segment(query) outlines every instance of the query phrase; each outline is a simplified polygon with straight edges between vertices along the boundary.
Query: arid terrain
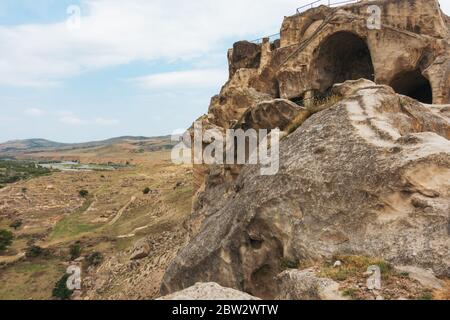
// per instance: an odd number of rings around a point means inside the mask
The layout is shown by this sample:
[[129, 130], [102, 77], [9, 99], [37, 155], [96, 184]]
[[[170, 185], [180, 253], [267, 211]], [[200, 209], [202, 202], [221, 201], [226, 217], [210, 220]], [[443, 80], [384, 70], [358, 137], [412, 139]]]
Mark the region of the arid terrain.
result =
[[[170, 160], [170, 154], [167, 150], [153, 151], [148, 147], [140, 145], [143, 150], [136, 151], [136, 144], [122, 143], [85, 149], [73, 149], [66, 151], [55, 150], [19, 156], [26, 159], [77, 160], [87, 163], [126, 163], [129, 164], [113, 171], [62, 171], [8, 185], [0, 190], [0, 229], [6, 229], [13, 232], [14, 237], [12, 245], [0, 258], [0, 299], [51, 299], [54, 285], [64, 274], [68, 266], [75, 263], [82, 266], [83, 292], [81, 299], [150, 299], [158, 296], [161, 279], [169, 260], [185, 242], [186, 238], [182, 225], [191, 208], [192, 189], [191, 184], [191, 168], [173, 165]], [[148, 255], [138, 260], [130, 260], [134, 245], [140, 240], [148, 243]], [[102, 257], [101, 262], [92, 267], [83, 260], [94, 253]], [[43, 251], [35, 255], [29, 253], [34, 245]], [[80, 250], [73, 258], [70, 251], [76, 245]], [[22, 224], [16, 229], [9, 226], [18, 220]], [[88, 190], [88, 195], [80, 196], [80, 190]], [[153, 144], [170, 144], [166, 139]]]

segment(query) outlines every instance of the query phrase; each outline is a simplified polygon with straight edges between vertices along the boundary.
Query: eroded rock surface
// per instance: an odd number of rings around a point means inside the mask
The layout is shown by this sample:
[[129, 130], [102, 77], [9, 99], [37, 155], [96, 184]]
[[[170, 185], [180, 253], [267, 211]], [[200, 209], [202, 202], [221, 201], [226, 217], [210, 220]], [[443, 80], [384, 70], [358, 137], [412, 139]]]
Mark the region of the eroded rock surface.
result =
[[279, 293], [276, 299], [283, 300], [345, 300], [345, 299], [339, 290], [339, 284], [331, 279], [321, 278], [317, 277], [314, 271], [308, 269], [306, 270], [291, 270], [285, 271], [276, 277]]
[[233, 289], [227, 288], [222, 287], [216, 283], [198, 283], [191, 287], [176, 293], [163, 297], [157, 300], [226, 300], [230, 301], [235, 300], [235, 301], [242, 300], [260, 300], [257, 298], [249, 295], [243, 292], [238, 291]]
[[194, 213], [205, 218], [194, 238], [178, 255], [166, 272], [162, 288], [163, 293], [175, 292], [201, 281], [210, 281], [241, 290], [262, 298], [274, 298], [278, 295], [275, 277], [281, 272], [280, 261], [284, 259], [294, 261], [330, 259], [337, 254], [354, 254], [379, 257], [398, 265], [412, 265], [431, 269], [439, 276], [450, 276], [450, 261], [448, 257], [450, 250], [449, 230], [450, 212], [450, 128], [449, 119], [444, 106], [427, 106], [407, 97], [395, 94], [392, 88], [363, 80], [359, 80], [334, 86], [334, 93], [343, 95], [341, 102], [311, 117], [296, 131], [280, 143], [280, 172], [273, 176], [261, 176], [258, 166], [244, 168], [231, 188], [227, 183], [211, 185], [202, 195], [202, 204]]

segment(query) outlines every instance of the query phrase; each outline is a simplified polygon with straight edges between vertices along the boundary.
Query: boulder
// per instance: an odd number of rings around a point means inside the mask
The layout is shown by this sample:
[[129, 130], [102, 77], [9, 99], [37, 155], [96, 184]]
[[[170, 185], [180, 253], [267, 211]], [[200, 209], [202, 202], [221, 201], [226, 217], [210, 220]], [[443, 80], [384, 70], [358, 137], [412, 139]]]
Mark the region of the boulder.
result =
[[216, 283], [198, 283], [193, 286], [179, 292], [174, 293], [170, 295], [159, 298], [158, 300], [225, 300], [229, 301], [250, 300], [260, 300], [260, 299], [239, 291], [229, 288], [225, 288], [221, 286]]
[[256, 130], [261, 129], [273, 129], [278, 128], [283, 131], [291, 122], [295, 118], [299, 112], [305, 109], [288, 100], [282, 99], [273, 99], [275, 100], [264, 101], [257, 104], [246, 111], [236, 127], [242, 128], [243, 130], [254, 129]]
[[443, 288], [444, 282], [437, 278], [432, 270], [425, 270], [425, 269], [413, 266], [396, 266], [395, 269], [399, 272], [408, 273], [409, 277], [416, 280], [423, 286], [429, 289], [439, 290]]
[[228, 54], [230, 78], [235, 74], [237, 70], [244, 68], [250, 69], [251, 68], [256, 69], [259, 67], [261, 58], [261, 45], [260, 45], [246, 41], [239, 41], [234, 44], [232, 49], [230, 49]]
[[343, 85], [349, 87], [339, 103], [312, 116], [280, 144], [280, 171], [274, 176], [260, 176], [260, 166], [247, 166], [241, 170], [232, 189], [227, 189], [221, 184], [211, 184], [202, 194], [202, 206], [197, 207], [193, 215], [205, 217], [198, 231], [187, 246], [180, 251], [167, 270], [162, 283], [162, 293], [175, 292], [201, 281], [210, 281], [241, 290], [262, 298], [275, 298], [278, 294], [275, 278], [282, 270], [279, 261], [330, 260], [337, 254], [354, 254], [381, 258], [396, 265], [410, 265], [432, 269], [437, 276], [450, 276], [450, 242], [448, 224], [450, 220], [450, 143], [449, 139], [450, 125], [448, 116], [439, 110], [444, 107], [425, 105], [406, 97], [395, 94], [391, 88], [368, 82], [364, 85], [349, 82]]
[[137, 260], [145, 258], [150, 254], [151, 249], [147, 239], [142, 239], [138, 241], [137, 241], [134, 246], [130, 257], [130, 260]]
[[346, 300], [339, 291], [339, 284], [331, 279], [317, 277], [313, 269], [308, 269], [306, 270], [288, 270], [283, 272], [276, 277], [276, 280], [278, 288], [278, 294], [277, 299], [282, 300]]
[[228, 85], [224, 87], [224, 88], [220, 94], [212, 98], [209, 110], [209, 114], [212, 114], [211, 123], [224, 128], [230, 128], [241, 119], [243, 115], [250, 107], [254, 106], [260, 102], [273, 99], [270, 95], [259, 92], [252, 88], [248, 88]]

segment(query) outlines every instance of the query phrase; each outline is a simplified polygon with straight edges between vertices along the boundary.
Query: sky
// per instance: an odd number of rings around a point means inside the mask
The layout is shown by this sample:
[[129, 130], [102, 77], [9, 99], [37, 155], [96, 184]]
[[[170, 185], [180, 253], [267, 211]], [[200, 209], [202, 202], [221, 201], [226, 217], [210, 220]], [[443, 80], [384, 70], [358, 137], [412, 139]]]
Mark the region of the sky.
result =
[[[165, 135], [187, 127], [207, 110], [211, 96], [216, 95], [228, 77], [226, 53], [235, 41], [246, 39], [250, 40], [278, 32], [284, 16], [294, 14], [296, 7], [312, 1], [274, 0], [74, 0], [0, 0], [0, 142], [16, 139], [41, 138], [62, 142], [80, 142], [104, 139], [124, 135], [147, 136]], [[440, 0], [445, 13], [450, 14], [450, 0]]]

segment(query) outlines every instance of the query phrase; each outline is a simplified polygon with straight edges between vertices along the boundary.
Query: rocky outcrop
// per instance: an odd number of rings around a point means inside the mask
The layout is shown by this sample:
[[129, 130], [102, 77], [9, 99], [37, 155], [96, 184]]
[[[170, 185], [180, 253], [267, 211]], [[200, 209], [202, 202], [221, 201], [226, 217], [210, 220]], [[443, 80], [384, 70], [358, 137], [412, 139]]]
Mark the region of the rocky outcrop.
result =
[[291, 270], [285, 271], [276, 277], [278, 295], [276, 299], [283, 300], [346, 300], [339, 291], [339, 284], [330, 279], [316, 277], [314, 270], [308, 269], [303, 271], [297, 270]]
[[138, 241], [137, 241], [134, 246], [130, 257], [130, 260], [137, 260], [142, 259], [146, 257], [150, 254], [151, 249], [147, 239], [142, 239]]
[[438, 279], [434, 274], [432, 270], [427, 270], [420, 268], [412, 266], [397, 266], [396, 269], [399, 272], [406, 273], [411, 278], [419, 282], [423, 286], [429, 289], [439, 290], [443, 288], [444, 282]]
[[[280, 171], [275, 176], [260, 176], [260, 166], [194, 165], [195, 192], [193, 212], [186, 224], [192, 237], [189, 245], [180, 252], [165, 274], [161, 292], [169, 293], [188, 287], [200, 281], [211, 281], [247, 292], [262, 298], [273, 298], [283, 294], [275, 277], [282, 271], [280, 261], [328, 260], [336, 254], [353, 254], [382, 258], [394, 264], [430, 268], [439, 276], [449, 276], [450, 142], [449, 108], [450, 98], [450, 36], [447, 16], [442, 13], [437, 0], [382, 0], [367, 1], [336, 7], [321, 6], [284, 19], [279, 40], [272, 42], [267, 38], [260, 44], [239, 41], [229, 52], [230, 78], [218, 95], [212, 98], [208, 114], [201, 119], [205, 128], [214, 128], [220, 131], [231, 128], [254, 129], [299, 128], [280, 144]], [[377, 28], [370, 25], [373, 12], [368, 6], [376, 4], [381, 9], [380, 24]], [[312, 112], [311, 106], [327, 100], [337, 104], [321, 112], [324, 105]], [[301, 114], [305, 116], [294, 127], [290, 122]]]
[[264, 101], [248, 109], [241, 118], [236, 127], [240, 128], [244, 130], [253, 129], [257, 130], [260, 129], [267, 129], [269, 130], [278, 128], [283, 131], [301, 111], [305, 109], [288, 100], [282, 99], [276, 99], [274, 100]]
[[280, 260], [298, 261], [331, 259], [335, 254], [355, 254], [382, 258], [397, 265], [412, 265], [431, 269], [439, 276], [450, 276], [449, 206], [450, 202], [450, 127], [447, 107], [425, 105], [405, 96], [396, 95], [392, 88], [364, 80], [359, 80], [335, 86], [333, 92], [342, 96], [341, 102], [311, 117], [296, 131], [280, 143], [280, 172], [273, 176], [260, 176], [259, 166], [246, 166], [234, 182], [211, 184], [202, 195], [202, 204], [194, 213], [204, 219], [188, 246], [181, 250], [166, 272], [162, 287], [164, 293], [175, 292], [201, 281], [214, 281], [224, 286], [238, 289], [262, 298], [275, 298], [278, 294], [275, 278], [281, 271]]
[[198, 283], [193, 286], [184, 290], [175, 293], [158, 299], [159, 300], [226, 300], [230, 301], [247, 300], [260, 300], [257, 298], [249, 295], [243, 292], [238, 291], [233, 289], [221, 287], [221, 286], [215, 283]]
[[229, 66], [229, 70], [230, 78], [235, 74], [237, 70], [244, 68], [259, 68], [261, 57], [261, 46], [247, 41], [241, 41], [234, 44], [232, 49], [230, 49], [228, 54]]
[[[210, 124], [226, 129], [234, 127], [237, 123], [247, 121], [246, 117], [254, 115], [247, 110], [256, 108], [259, 103], [280, 98], [293, 101], [302, 105], [314, 98], [322, 98], [328, 96], [334, 84], [362, 78], [393, 87], [396, 92], [411, 97], [424, 103], [450, 104], [450, 35], [447, 16], [441, 11], [437, 0], [385, 0], [383, 1], [365, 1], [336, 7], [320, 6], [299, 14], [285, 17], [281, 29], [280, 38], [272, 42], [267, 37], [257, 44], [246, 41], [237, 42], [228, 53], [230, 76], [229, 80], [222, 88], [220, 94], [211, 99], [207, 117]], [[195, 192], [200, 192], [204, 189], [209, 169], [204, 167], [196, 168]], [[371, 5], [378, 5], [381, 12], [380, 25], [374, 28], [370, 25], [372, 10], [368, 10]]]

